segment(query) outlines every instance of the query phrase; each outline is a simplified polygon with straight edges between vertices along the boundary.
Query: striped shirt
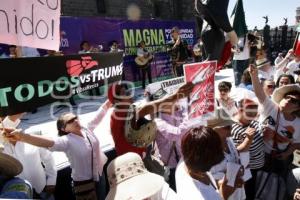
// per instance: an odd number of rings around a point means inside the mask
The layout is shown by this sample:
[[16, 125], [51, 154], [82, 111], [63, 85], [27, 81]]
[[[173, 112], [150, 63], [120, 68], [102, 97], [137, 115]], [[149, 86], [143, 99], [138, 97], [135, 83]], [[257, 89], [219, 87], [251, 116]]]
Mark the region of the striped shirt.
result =
[[[264, 165], [264, 145], [262, 136], [260, 133], [259, 129], [259, 125], [257, 121], [252, 121], [249, 125], [250, 126], [249, 127], [253, 128], [257, 129], [252, 142], [249, 149], [250, 157], [249, 168], [252, 169], [258, 169], [263, 167]], [[232, 125], [231, 136], [236, 146], [240, 145], [244, 140], [246, 136], [245, 132], [248, 127], [248, 126], [243, 126], [239, 123], [235, 123]]]

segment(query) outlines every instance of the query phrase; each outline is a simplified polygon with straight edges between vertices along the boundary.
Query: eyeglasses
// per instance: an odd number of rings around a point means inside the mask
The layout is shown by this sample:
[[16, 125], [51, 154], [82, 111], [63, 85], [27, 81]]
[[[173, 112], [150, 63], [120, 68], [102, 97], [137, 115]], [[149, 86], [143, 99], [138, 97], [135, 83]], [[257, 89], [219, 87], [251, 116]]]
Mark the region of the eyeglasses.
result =
[[274, 89], [275, 87], [275, 85], [267, 85], [267, 88], [270, 89]]
[[290, 101], [288, 102], [292, 102], [290, 103], [300, 106], [300, 100], [289, 95], [288, 95], [283, 98]]
[[65, 122], [65, 125], [73, 123], [74, 121], [78, 119], [78, 118], [79, 117], [75, 116], [74, 117], [70, 119]]

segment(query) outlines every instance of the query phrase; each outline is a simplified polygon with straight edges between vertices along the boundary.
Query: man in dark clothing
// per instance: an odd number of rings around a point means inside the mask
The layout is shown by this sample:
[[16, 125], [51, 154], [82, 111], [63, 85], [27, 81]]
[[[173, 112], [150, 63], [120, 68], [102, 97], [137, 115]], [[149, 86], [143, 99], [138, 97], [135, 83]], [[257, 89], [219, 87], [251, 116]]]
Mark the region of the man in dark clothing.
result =
[[184, 42], [180, 37], [179, 32], [179, 28], [177, 27], [173, 27], [171, 31], [171, 35], [174, 42], [174, 44], [172, 48], [172, 55], [171, 53], [172, 60], [173, 72], [176, 77], [183, 76], [183, 64], [187, 61], [188, 57], [188, 51], [187, 46]]

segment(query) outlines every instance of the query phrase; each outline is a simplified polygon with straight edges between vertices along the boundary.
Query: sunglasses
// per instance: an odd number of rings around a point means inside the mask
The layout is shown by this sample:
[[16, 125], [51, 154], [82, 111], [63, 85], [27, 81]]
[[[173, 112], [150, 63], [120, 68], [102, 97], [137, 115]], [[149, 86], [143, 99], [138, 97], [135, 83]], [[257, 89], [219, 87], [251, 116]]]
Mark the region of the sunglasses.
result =
[[65, 122], [65, 125], [70, 124], [71, 124], [76, 120], [79, 118], [76, 116], [74, 116], [74, 117], [70, 119]]
[[267, 88], [270, 89], [274, 89], [275, 87], [275, 85], [267, 85]]
[[226, 92], [226, 93], [230, 91], [229, 89], [219, 89], [220, 92]]
[[290, 103], [300, 106], [300, 100], [289, 95], [288, 95], [283, 98], [290, 101], [288, 102], [292, 102]]

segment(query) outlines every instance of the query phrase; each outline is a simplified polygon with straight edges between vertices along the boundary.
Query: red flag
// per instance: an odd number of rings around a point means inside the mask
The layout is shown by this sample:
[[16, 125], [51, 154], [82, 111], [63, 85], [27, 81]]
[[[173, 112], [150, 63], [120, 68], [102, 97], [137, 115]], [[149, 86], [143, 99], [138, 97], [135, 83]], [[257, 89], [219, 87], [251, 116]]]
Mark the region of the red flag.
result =
[[299, 37], [300, 33], [298, 31], [297, 34], [294, 44], [293, 49], [294, 49], [294, 53], [296, 56], [300, 56], [300, 35]]

